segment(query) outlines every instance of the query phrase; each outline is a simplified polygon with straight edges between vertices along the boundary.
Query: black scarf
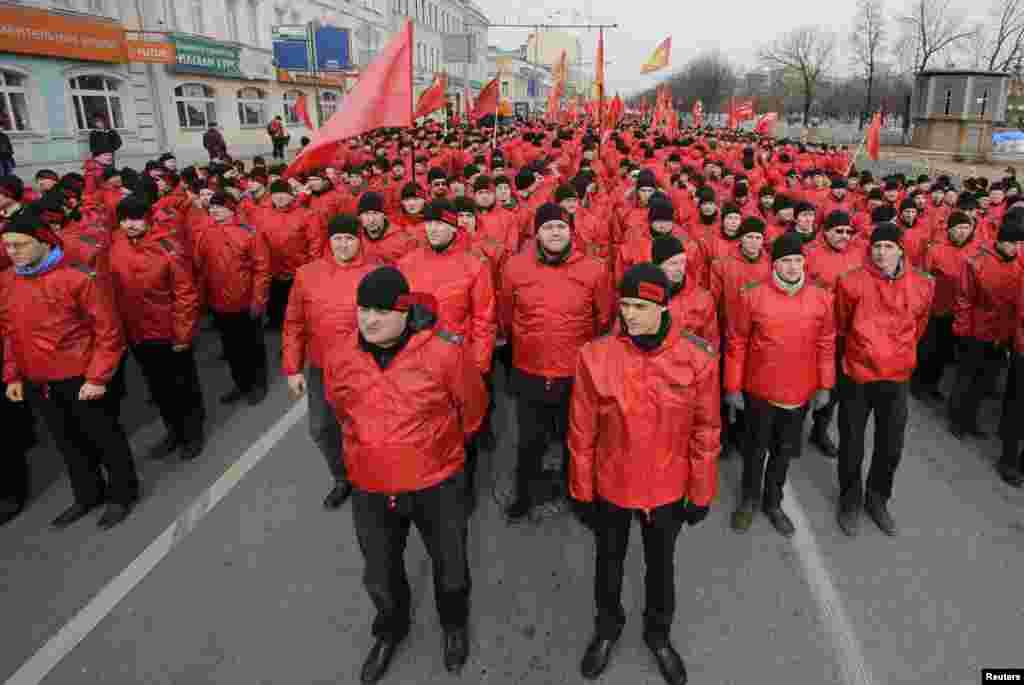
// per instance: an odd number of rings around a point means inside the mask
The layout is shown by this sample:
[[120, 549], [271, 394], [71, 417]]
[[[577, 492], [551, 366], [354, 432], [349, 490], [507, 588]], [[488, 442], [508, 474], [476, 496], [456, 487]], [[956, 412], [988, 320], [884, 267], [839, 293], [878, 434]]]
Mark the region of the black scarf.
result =
[[716, 209], [716, 212], [709, 216], [699, 212], [699, 221], [704, 225], [708, 226], [714, 223], [718, 216], [718, 212]]
[[622, 329], [633, 343], [640, 349], [646, 352], [656, 349], [663, 343], [667, 336], [671, 327], [671, 318], [667, 309], [663, 312], [661, 323], [659, 329], [656, 333], [652, 334], [633, 335], [629, 333], [625, 321], [621, 321]]
[[565, 249], [560, 253], [552, 255], [545, 250], [542, 246], [539, 239], [537, 239], [537, 251], [538, 257], [541, 263], [552, 266], [556, 266], [566, 262], [572, 250], [572, 240], [570, 240]]

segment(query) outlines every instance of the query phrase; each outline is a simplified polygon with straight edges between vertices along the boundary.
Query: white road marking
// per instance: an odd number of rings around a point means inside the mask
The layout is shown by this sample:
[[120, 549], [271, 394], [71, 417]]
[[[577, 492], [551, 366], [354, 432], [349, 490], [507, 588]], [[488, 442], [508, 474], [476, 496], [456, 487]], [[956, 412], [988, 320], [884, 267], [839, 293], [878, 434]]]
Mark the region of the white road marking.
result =
[[267, 455], [292, 427], [308, 413], [308, 402], [302, 402], [293, 407], [269, 429], [216, 481], [199, 496], [115, 578], [104, 587], [6, 681], [6, 685], [37, 685], [110, 613], [125, 596], [155, 568], [242, 479], [263, 458]]
[[791, 541], [803, 567], [808, 585], [819, 607], [823, 623], [830, 633], [836, 653], [836, 659], [841, 671], [842, 681], [845, 685], [875, 685], [876, 682], [864, 657], [861, 644], [847, 615], [840, 597], [832, 581], [806, 515], [791, 485], [787, 482], [784, 488], [784, 500], [787, 504], [786, 509], [794, 524], [796, 531]]

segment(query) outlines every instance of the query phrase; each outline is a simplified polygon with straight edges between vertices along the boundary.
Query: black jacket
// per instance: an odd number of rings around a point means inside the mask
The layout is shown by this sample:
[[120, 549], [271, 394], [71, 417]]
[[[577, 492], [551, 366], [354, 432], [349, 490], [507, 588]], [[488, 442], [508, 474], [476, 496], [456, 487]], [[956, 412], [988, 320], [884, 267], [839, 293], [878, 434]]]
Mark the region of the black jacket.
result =
[[120, 149], [122, 145], [122, 140], [116, 130], [110, 129], [105, 130], [93, 130], [90, 134], [89, 142], [90, 146], [90, 150], [93, 157], [106, 153], [113, 153]]

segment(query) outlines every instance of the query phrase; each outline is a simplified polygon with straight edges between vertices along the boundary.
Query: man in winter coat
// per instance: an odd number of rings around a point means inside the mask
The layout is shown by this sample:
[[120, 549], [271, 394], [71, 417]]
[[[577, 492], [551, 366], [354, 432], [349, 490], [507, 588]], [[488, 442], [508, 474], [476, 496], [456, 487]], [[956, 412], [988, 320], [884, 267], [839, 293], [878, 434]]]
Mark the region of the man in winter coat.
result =
[[[870, 262], [841, 276], [836, 287], [835, 302], [837, 333], [844, 341], [838, 424], [840, 441], [838, 465], [839, 497], [838, 523], [843, 532], [852, 537], [858, 533], [862, 507], [885, 534], [894, 536], [898, 530], [887, 506], [893, 492], [893, 480], [902, 455], [908, 412], [908, 382], [917, 363], [916, 352], [918, 342], [926, 330], [934, 289], [931, 277], [912, 268], [902, 251], [902, 230], [893, 223], [880, 223], [871, 232]], [[874, 450], [865, 488], [862, 470], [864, 458], [864, 434], [868, 418], [873, 413], [875, 417]]]
[[794, 233], [789, 233], [776, 240], [772, 247], [772, 276], [744, 287], [729, 323], [723, 387], [727, 402], [744, 411], [745, 437], [741, 503], [732, 519], [732, 528], [738, 532], [748, 531], [759, 506], [780, 535], [791, 537], [796, 530], [781, 506], [789, 462], [801, 454], [804, 419], [812, 401], [815, 407], [824, 406], [835, 383], [835, 330], [832, 296], [825, 288], [806, 280], [802, 238]]
[[217, 122], [210, 122], [208, 130], [204, 133], [203, 140], [203, 145], [209, 155], [211, 162], [217, 160], [224, 161], [229, 159], [225, 140], [217, 127]]
[[375, 192], [367, 192], [360, 197], [357, 212], [364, 234], [363, 247], [368, 257], [384, 264], [397, 264], [405, 255], [420, 247], [426, 236], [421, 232], [422, 224], [414, 224], [417, 228], [409, 231], [405, 227], [392, 225], [385, 212], [383, 195]]
[[328, 350], [339, 341], [348, 337], [356, 328], [356, 289], [362, 278], [377, 267], [366, 258], [362, 250], [358, 220], [351, 214], [340, 214], [331, 219], [327, 228], [329, 254], [299, 268], [289, 299], [282, 333], [282, 371], [287, 378], [290, 394], [296, 400], [308, 393], [311, 437], [323, 455], [335, 482], [324, 501], [324, 507], [332, 510], [340, 507], [351, 494], [351, 486], [345, 471], [340, 428], [327, 400], [323, 378], [324, 363]]
[[438, 327], [432, 310], [423, 304], [430, 296], [410, 293], [407, 281], [395, 267], [381, 267], [363, 277], [357, 289], [357, 331], [333, 343], [324, 371], [327, 397], [343, 430], [344, 454], [348, 475], [353, 485], [353, 521], [365, 564], [364, 583], [377, 611], [372, 630], [376, 641], [362, 667], [361, 682], [374, 684], [384, 675], [398, 646], [410, 631], [411, 594], [403, 560], [410, 523], [416, 525], [433, 564], [435, 601], [444, 633], [443, 659], [448, 672], [458, 673], [467, 661], [469, 645], [467, 629], [470, 586], [467, 543], [468, 515], [464, 477], [465, 440], [479, 428], [488, 400], [479, 372], [462, 345], [461, 337]]
[[52, 522], [59, 529], [76, 522], [105, 501], [107, 506], [98, 523], [104, 529], [117, 525], [128, 516], [139, 496], [139, 484], [129, 444], [117, 418], [120, 393], [113, 390], [126, 345], [109, 280], [88, 268], [65, 261], [56, 237], [36, 213], [21, 212], [4, 227], [3, 244], [15, 267], [0, 273], [0, 328], [4, 333], [4, 379], [8, 399], [20, 403], [27, 398], [39, 410], [64, 460], [68, 471], [75, 503]]
[[689, 272], [690, 254], [686, 249], [691, 246], [697, 248], [693, 241], [684, 242], [672, 234], [653, 239], [651, 248], [652, 262], [661, 268], [668, 278], [670, 286], [670, 296], [669, 309], [675, 323], [680, 329], [689, 331], [717, 346], [720, 339], [717, 315], [713, 298], [709, 292], [698, 284], [698, 280]]
[[719, 359], [711, 344], [674, 325], [668, 306], [670, 284], [662, 271], [648, 262], [629, 269], [619, 287], [621, 328], [618, 333], [585, 344], [577, 358], [570, 412], [570, 494], [582, 521], [594, 531], [596, 552], [595, 571], [596, 627], [581, 663], [582, 676], [592, 680], [603, 673], [626, 621], [621, 599], [625, 560], [633, 518], [640, 518], [646, 564], [644, 638], [668, 685], [686, 683], [685, 665], [669, 639], [675, 611], [675, 543], [684, 522], [694, 526], [705, 518], [718, 489], [717, 462], [720, 450]]
[[90, 152], [94, 159], [103, 155], [109, 155], [109, 163], [105, 166], [112, 166], [115, 162], [115, 154], [122, 146], [122, 140], [117, 131], [111, 128], [105, 117], [98, 115], [93, 120], [94, 127], [90, 132], [89, 140]]

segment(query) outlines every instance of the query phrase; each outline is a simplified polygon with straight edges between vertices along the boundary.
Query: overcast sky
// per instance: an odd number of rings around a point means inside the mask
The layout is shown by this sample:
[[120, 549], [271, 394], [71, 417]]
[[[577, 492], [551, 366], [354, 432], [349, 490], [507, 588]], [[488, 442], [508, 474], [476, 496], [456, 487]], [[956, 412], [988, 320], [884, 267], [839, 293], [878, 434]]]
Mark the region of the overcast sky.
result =
[[[522, 0], [516, 8], [505, 0], [476, 0], [493, 23], [525, 23], [545, 20], [545, 12], [561, 9], [562, 17], [554, 17], [547, 23], [618, 23], [618, 29], [606, 31], [605, 48], [606, 66], [606, 92], [610, 95], [618, 91], [624, 95], [653, 86], [702, 51], [718, 48], [742, 71], [756, 66], [755, 46], [801, 24], [817, 24], [829, 27], [843, 39], [848, 36], [855, 11], [855, 0], [758, 0], [681, 2], [668, 0]], [[669, 35], [673, 36], [670, 67], [650, 75], [641, 75], [639, 69], [660, 42]], [[506, 49], [517, 47], [525, 41], [529, 30], [492, 28], [488, 37], [489, 43]], [[593, 60], [596, 43], [596, 31], [583, 31], [584, 60]], [[887, 13], [902, 8], [905, 0], [885, 2]], [[845, 72], [849, 60], [840, 56], [839, 64]]]

